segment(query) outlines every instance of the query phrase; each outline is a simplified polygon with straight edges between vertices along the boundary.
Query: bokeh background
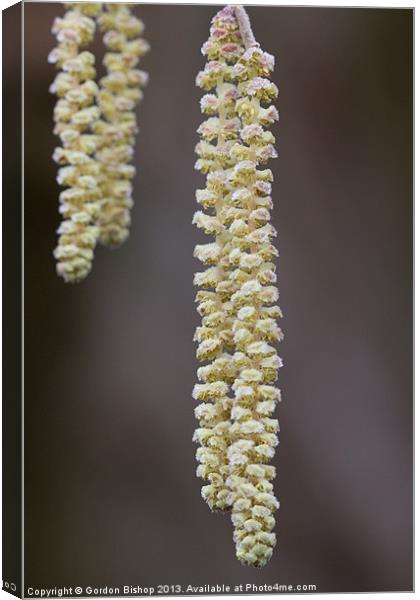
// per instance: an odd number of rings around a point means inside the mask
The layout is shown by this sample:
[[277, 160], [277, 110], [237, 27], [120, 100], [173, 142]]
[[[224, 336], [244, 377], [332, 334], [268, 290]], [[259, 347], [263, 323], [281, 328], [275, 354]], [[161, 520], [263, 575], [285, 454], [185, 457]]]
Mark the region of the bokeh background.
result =
[[276, 492], [282, 503], [277, 525], [278, 544], [270, 564], [261, 571], [244, 567], [235, 561], [230, 518], [211, 514], [201, 499], [191, 438], [195, 425], [191, 395], [197, 364], [192, 336], [199, 319], [195, 311], [192, 275], [200, 267], [191, 254], [201, 235], [190, 223], [195, 207], [194, 190], [203, 186], [203, 176], [193, 170], [200, 94], [193, 82], [204, 61], [199, 48], [206, 39], [215, 6], [137, 5], [152, 49], [141, 65], [152, 77], [139, 111], [140, 127], [136, 151], [135, 205], [130, 241], [117, 251], [98, 248], [91, 276], [79, 286], [66, 285], [56, 275], [52, 251], [56, 242], [58, 188], [52, 153], [57, 142], [52, 133], [53, 97], [47, 92], [55, 71], [46, 58], [55, 41], [49, 30], [54, 17], [64, 11], [59, 3], [25, 2], [25, 583], [33, 586], [280, 583], [317, 585], [321, 592], [408, 590], [412, 589], [412, 10], [249, 7], [256, 39], [277, 58], [274, 79], [279, 88], [280, 122], [275, 128], [279, 158], [270, 165], [274, 172], [274, 223], [278, 230], [280, 296], [286, 337], [280, 349], [285, 365], [279, 376], [284, 399], [278, 411], [282, 429], [276, 460]]

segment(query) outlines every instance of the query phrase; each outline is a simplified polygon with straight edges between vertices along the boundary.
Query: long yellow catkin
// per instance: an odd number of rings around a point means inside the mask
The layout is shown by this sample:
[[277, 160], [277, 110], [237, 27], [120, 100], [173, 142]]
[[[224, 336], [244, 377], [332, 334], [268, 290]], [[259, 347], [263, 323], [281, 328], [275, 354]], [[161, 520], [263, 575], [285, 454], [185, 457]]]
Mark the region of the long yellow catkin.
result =
[[196, 147], [200, 158], [195, 166], [207, 175], [206, 188], [197, 192], [197, 200], [207, 212], [197, 211], [192, 222], [214, 237], [214, 242], [196, 247], [194, 255], [209, 267], [195, 276], [195, 284], [203, 288], [197, 295], [198, 308], [203, 324], [197, 328], [195, 339], [199, 342], [197, 358], [208, 363], [197, 371], [200, 382], [194, 387], [193, 397], [203, 402], [194, 410], [200, 426], [193, 435], [200, 445], [196, 455], [200, 463], [197, 474], [208, 481], [201, 493], [212, 509], [231, 510], [237, 558], [246, 565], [263, 567], [271, 557], [275, 541], [273, 512], [280, 506], [273, 493], [274, 467], [269, 464], [277, 444], [278, 420], [271, 418], [281, 393], [274, 385], [281, 362], [273, 345], [283, 337], [275, 319], [281, 316], [281, 310], [276, 304], [278, 297], [273, 259], [278, 255], [271, 239], [277, 234], [270, 223], [272, 171], [258, 168], [276, 155], [273, 135], [264, 129], [278, 119], [278, 111], [270, 104], [279, 91], [268, 77], [274, 66], [274, 58], [261, 50], [253, 38], [246, 15], [240, 7], [226, 7], [213, 18], [209, 41], [202, 48], [209, 61], [197, 78], [197, 84], [208, 92], [201, 100], [202, 111], [211, 117], [198, 128], [202, 140]]
[[58, 97], [54, 112], [55, 132], [60, 138], [62, 146], [56, 148], [53, 158], [61, 166], [58, 172], [57, 180], [59, 184], [67, 187], [60, 195], [60, 210], [63, 220], [58, 230], [59, 238], [54, 254], [57, 260], [57, 273], [69, 282], [76, 282], [86, 277], [91, 268], [94, 250], [100, 230], [95, 223], [99, 210], [101, 194], [98, 183], [100, 167], [94, 156], [97, 146], [98, 138], [92, 132], [92, 126], [98, 120], [100, 113], [95, 101], [98, 89], [95, 80], [95, 59], [93, 54], [83, 50], [93, 39], [95, 31], [95, 18], [101, 10], [101, 4], [78, 3], [69, 5], [63, 18], [56, 18], [52, 30], [57, 39], [57, 47], [49, 54], [49, 62], [55, 63], [60, 70], [50, 88]]
[[100, 230], [99, 241], [108, 246], [118, 246], [129, 236], [130, 210], [133, 204], [131, 181], [135, 174], [135, 168], [131, 163], [134, 153], [135, 135], [137, 131], [136, 106], [143, 96], [141, 89], [146, 85], [148, 78], [147, 73], [136, 68], [140, 58], [150, 49], [148, 43], [140, 37], [144, 29], [143, 22], [132, 14], [130, 4], [106, 4], [104, 12], [98, 18], [99, 27], [104, 33], [104, 43], [108, 50], [104, 58], [106, 76], [101, 79], [98, 101], [101, 112], [101, 119], [95, 123], [94, 128], [100, 139], [100, 146], [95, 155], [101, 166], [101, 174], [100, 185], [103, 198], [98, 220]]

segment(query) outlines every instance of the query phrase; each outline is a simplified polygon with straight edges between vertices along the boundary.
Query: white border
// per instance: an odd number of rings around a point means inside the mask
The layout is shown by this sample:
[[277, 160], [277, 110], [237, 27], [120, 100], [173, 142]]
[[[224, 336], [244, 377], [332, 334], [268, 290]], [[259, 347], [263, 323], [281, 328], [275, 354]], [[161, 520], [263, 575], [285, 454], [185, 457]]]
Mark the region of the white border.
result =
[[[24, 7], [25, 1], [30, 2], [39, 0], [23, 0], [22, 5], [22, 54], [21, 58], [22, 78], [21, 86], [22, 100], [22, 112], [21, 123], [22, 127], [21, 148], [21, 160], [22, 172], [21, 193], [22, 221], [21, 225], [22, 245], [22, 282], [22, 379], [22, 396], [21, 400], [22, 414], [22, 443], [21, 447], [22, 455], [22, 551], [22, 595], [24, 588]], [[273, 0], [266, 0], [261, 3], [257, 0], [253, 2], [241, 2], [245, 5], [289, 6], [312, 7], [325, 7], [346, 8], [350, 7], [371, 8], [402, 8], [415, 9], [415, 2], [404, 2], [400, 0], [383, 0], [379, 2], [372, 0], [360, 0], [356, 2], [341, 2], [337, 5], [327, 0], [319, 0], [315, 3], [303, 3], [298, 0], [289, 0], [285, 2]], [[151, 0], [144, 0], [141, 4], [170, 4], [187, 5], [192, 4], [215, 5], [222, 5], [226, 3], [220, 0], [209, 2], [203, 2], [199, 0], [183, 0], [179, 3], [175, 0], [168, 0], [164, 2], [155, 2]], [[363, 598], [372, 598], [372, 600], [389, 597], [390, 593], [364, 593]], [[17, 2], [6, 0], [0, 0], [0, 7], [2, 11]], [[414, 254], [415, 275], [418, 275], [417, 268], [418, 262], [418, 249], [415, 245]], [[416, 67], [419, 63], [418, 48], [415, 43], [415, 51], [414, 72], [416, 76]], [[406, 597], [406, 593], [392, 593], [392, 597], [398, 600]], [[414, 232], [419, 222], [418, 212], [414, 211]], [[255, 594], [252, 598], [267, 600], [271, 595], [263, 595]], [[414, 98], [418, 99], [417, 88], [417, 77], [415, 77], [414, 86]], [[418, 322], [414, 319], [414, 334], [420, 333]], [[414, 143], [417, 138], [418, 129], [417, 122], [414, 122]], [[419, 166], [419, 159], [415, 153], [414, 174]], [[420, 358], [415, 354], [415, 373], [420, 364]], [[338, 598], [345, 598], [352, 594], [337, 593], [333, 595]], [[12, 596], [1, 590], [0, 598], [9, 598]], [[315, 596], [321, 598], [331, 594], [316, 593]], [[414, 41], [416, 37], [416, 21], [414, 17]], [[416, 413], [413, 426], [418, 423], [418, 413]], [[418, 450], [415, 446], [415, 458], [418, 458]], [[415, 573], [417, 576], [417, 560], [415, 560]], [[235, 598], [249, 598], [249, 596], [235, 596]], [[57, 0], [43, 0], [47, 2], [57, 2]], [[302, 596], [306, 594], [291, 594], [295, 596]], [[124, 0], [112, 0], [116, 3]], [[2, 285], [0, 280], [0, 290], [2, 290]], [[417, 298], [414, 304], [417, 308]], [[414, 107], [417, 108], [417, 100]], [[209, 598], [212, 596], [200, 596]], [[2, 237], [0, 231], [0, 242]], [[0, 307], [2, 303], [0, 298]]]
[[25, 484], [24, 471], [25, 431], [25, 424], [24, 415], [25, 405], [24, 401], [25, 379], [24, 328], [25, 324], [24, 311], [24, 303], [25, 299], [24, 290], [24, 271], [25, 231], [24, 216], [25, 212], [24, 193], [25, 178], [24, 163], [24, 153], [25, 99], [24, 93], [25, 89], [25, 72], [24, 68], [25, 48], [24, 36], [25, 32], [25, 19], [24, 2], [22, 2], [21, 9], [21, 104], [22, 108], [21, 123], [21, 220], [21, 238], [22, 242], [21, 251], [21, 312], [21, 350], [22, 354], [21, 373], [21, 392], [22, 396], [21, 403], [21, 590], [22, 598], [24, 598], [25, 589], [24, 582], [24, 563], [25, 559], [24, 544], [25, 507], [24, 498], [24, 488]]

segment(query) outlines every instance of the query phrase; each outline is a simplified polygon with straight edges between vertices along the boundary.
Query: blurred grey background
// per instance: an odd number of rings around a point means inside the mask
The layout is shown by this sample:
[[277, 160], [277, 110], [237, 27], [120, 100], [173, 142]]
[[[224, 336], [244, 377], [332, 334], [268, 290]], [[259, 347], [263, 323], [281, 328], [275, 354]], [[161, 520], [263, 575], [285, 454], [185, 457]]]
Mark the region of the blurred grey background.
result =
[[204, 177], [193, 170], [201, 93], [193, 81], [205, 62], [199, 49], [207, 37], [215, 6], [138, 5], [134, 12], [144, 20], [152, 50], [141, 65], [150, 72], [150, 82], [139, 110], [140, 128], [136, 150], [135, 206], [130, 241], [117, 251], [98, 248], [92, 273], [84, 283], [71, 287], [56, 276], [52, 251], [56, 242], [58, 187], [51, 155], [57, 142], [52, 133], [53, 97], [47, 92], [55, 71], [46, 58], [55, 41], [49, 31], [54, 17], [64, 11], [59, 3], [25, 3], [25, 459], [25, 583], [36, 586], [246, 583], [316, 584], [321, 592], [408, 590], [412, 588], [412, 10], [249, 7], [256, 39], [277, 58], [274, 79], [279, 88], [280, 123], [274, 127], [280, 157], [270, 165], [274, 172], [274, 223], [278, 230], [278, 271], [285, 340], [279, 349], [286, 365], [279, 375], [284, 400], [278, 411], [282, 430], [275, 463], [279, 472], [274, 486], [283, 506], [277, 514], [277, 548], [269, 565], [261, 571], [243, 567], [235, 560], [230, 517], [211, 514], [200, 497], [200, 482], [195, 476], [195, 446], [190, 442], [195, 425], [191, 395], [197, 364], [192, 336], [199, 319], [195, 311], [192, 275], [200, 267], [191, 254], [201, 235], [191, 224], [195, 189], [203, 186]]

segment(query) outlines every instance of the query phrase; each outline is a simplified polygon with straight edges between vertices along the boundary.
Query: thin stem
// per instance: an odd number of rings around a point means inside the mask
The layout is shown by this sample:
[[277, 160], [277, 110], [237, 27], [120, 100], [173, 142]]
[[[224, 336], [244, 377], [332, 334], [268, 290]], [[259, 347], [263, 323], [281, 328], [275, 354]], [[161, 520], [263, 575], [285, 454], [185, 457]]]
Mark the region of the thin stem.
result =
[[252, 31], [250, 20], [248, 15], [244, 7], [240, 5], [234, 5], [233, 7], [235, 14], [239, 27], [244, 44], [246, 49], [253, 47], [259, 46], [259, 44], [256, 40]]

